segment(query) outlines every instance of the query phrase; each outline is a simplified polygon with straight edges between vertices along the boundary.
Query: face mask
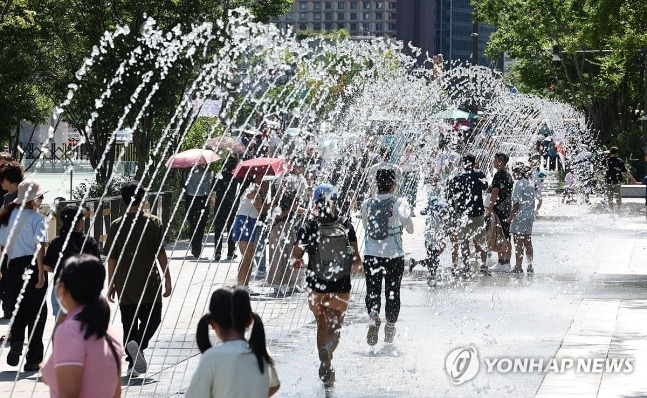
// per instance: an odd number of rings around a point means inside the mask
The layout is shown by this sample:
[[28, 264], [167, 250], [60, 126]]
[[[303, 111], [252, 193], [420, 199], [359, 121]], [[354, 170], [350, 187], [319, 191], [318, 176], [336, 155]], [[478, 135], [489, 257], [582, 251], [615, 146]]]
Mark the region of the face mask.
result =
[[[58, 304], [61, 310], [61, 313], [66, 314], [67, 314], [67, 310], [63, 304], [62, 301], [56, 293], [55, 292], [55, 297]], [[53, 315], [57, 315], [59, 314], [55, 314]]]

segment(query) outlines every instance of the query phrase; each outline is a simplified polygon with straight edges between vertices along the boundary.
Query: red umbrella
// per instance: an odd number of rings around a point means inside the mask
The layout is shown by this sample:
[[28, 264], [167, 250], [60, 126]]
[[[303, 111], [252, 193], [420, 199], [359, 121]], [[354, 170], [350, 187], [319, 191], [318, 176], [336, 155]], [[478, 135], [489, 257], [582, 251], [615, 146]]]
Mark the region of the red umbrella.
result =
[[238, 164], [233, 172], [234, 178], [242, 178], [259, 174], [264, 175], [277, 175], [289, 170], [291, 168], [284, 159], [261, 157], [244, 161]]
[[241, 141], [233, 138], [234, 137], [228, 137], [216, 137], [211, 139], [206, 142], [206, 145], [215, 148], [222, 150], [226, 150], [231, 151], [237, 154], [241, 154], [245, 152], [245, 147]]
[[171, 156], [165, 163], [166, 167], [175, 168], [187, 168], [192, 167], [195, 165], [205, 165], [220, 159], [220, 158], [214, 151], [206, 149], [197, 149], [197, 148], [181, 152]]

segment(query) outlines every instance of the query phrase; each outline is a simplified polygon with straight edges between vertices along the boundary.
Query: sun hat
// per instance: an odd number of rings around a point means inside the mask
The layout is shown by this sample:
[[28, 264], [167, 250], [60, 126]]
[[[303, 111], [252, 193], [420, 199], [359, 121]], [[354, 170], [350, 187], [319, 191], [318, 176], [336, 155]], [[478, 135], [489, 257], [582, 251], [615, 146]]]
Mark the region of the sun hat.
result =
[[19, 184], [17, 192], [18, 192], [16, 199], [15, 198], [13, 202], [18, 205], [31, 201], [43, 195], [48, 192], [39, 183], [32, 179], [25, 179]]
[[338, 191], [336, 187], [330, 184], [321, 184], [315, 188], [313, 195], [313, 201], [317, 201], [323, 197], [326, 197], [332, 200], [337, 200]]

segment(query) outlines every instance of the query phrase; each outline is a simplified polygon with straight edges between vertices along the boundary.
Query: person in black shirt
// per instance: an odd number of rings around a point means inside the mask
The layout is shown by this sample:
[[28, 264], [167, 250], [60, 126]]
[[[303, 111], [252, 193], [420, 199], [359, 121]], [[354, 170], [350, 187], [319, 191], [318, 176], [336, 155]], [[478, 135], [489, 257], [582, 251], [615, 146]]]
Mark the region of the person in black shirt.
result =
[[[85, 223], [86, 209], [73, 204], [68, 204], [61, 211], [59, 216], [62, 222], [62, 226], [58, 236], [52, 240], [48, 247], [43, 261], [45, 268], [48, 272], [54, 272], [53, 285], [57, 283], [64, 261], [73, 256], [81, 253], [90, 254], [96, 257], [100, 258], [100, 249], [98, 244], [94, 238], [83, 233]], [[55, 293], [56, 289], [52, 289], [51, 299], [53, 314], [56, 318], [58, 326], [65, 318], [65, 313], [61, 311]], [[69, 241], [66, 242], [69, 234]]]
[[607, 169], [605, 177], [607, 198], [608, 204], [611, 209], [613, 208], [613, 200], [616, 199], [616, 203], [618, 207], [622, 204], [621, 193], [622, 175], [623, 173], [628, 177], [632, 184], [637, 184], [637, 182], [626, 167], [623, 160], [618, 157], [619, 151], [617, 147], [611, 147], [606, 162]]
[[[334, 370], [331, 364], [332, 355], [338, 345], [345, 312], [349, 305], [351, 286], [351, 279], [350, 275], [334, 281], [319, 280], [308, 268], [306, 281], [309, 294], [308, 302], [317, 324], [317, 345], [320, 361], [319, 376], [326, 386], [331, 386], [334, 382]], [[340, 222], [347, 231], [348, 243], [354, 250], [352, 266], [355, 273], [361, 272], [362, 261], [357, 244], [357, 236], [352, 224], [346, 218], [340, 218], [337, 206], [337, 192], [334, 186], [327, 184], [322, 184], [315, 189], [313, 199], [317, 207], [317, 216], [305, 222], [297, 233], [297, 238], [292, 251], [294, 268], [301, 268], [303, 264], [303, 254], [308, 253], [309, 263], [315, 259], [321, 222]]]
[[[505, 222], [509, 217], [512, 207], [512, 203], [511, 198], [514, 182], [511, 175], [507, 170], [507, 164], [509, 159], [508, 155], [501, 153], [495, 153], [493, 164], [496, 170], [491, 186], [491, 195], [490, 204], [488, 210], [488, 214], [495, 213], [500, 221], [505, 235], [508, 240], [510, 239], [509, 224]], [[509, 267], [511, 255], [511, 245], [507, 245], [505, 251], [498, 253], [498, 258], [499, 266]]]
[[476, 156], [469, 154], [463, 157], [462, 163], [465, 172], [450, 180], [447, 192], [447, 200], [450, 205], [450, 213], [452, 218], [458, 222], [460, 246], [463, 259], [463, 272], [465, 276], [470, 276], [471, 270], [469, 263], [470, 249], [470, 241], [473, 241], [476, 251], [479, 255], [481, 262], [480, 272], [486, 275], [491, 275], [486, 264], [487, 256], [485, 249], [485, 210], [483, 202], [483, 191], [488, 188], [484, 173], [474, 169]]

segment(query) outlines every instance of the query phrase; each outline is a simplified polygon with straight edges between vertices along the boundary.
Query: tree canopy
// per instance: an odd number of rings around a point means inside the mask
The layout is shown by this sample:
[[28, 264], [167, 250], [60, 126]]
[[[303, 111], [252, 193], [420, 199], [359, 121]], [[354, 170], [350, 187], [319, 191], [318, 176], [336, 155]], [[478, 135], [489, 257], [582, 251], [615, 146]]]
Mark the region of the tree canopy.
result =
[[[17, 0], [6, 2], [0, 17], [0, 43], [3, 49], [0, 58], [3, 69], [0, 79], [5, 90], [0, 99], [0, 133], [6, 137], [19, 121], [42, 122], [51, 114], [52, 105], [63, 104], [60, 110], [62, 118], [84, 134], [87, 142], [92, 142], [94, 152], [101, 155], [110, 144], [109, 140], [117, 126], [125, 127], [139, 125], [134, 134], [134, 141], [140, 162], [148, 161], [152, 143], [160, 137], [162, 129], [170, 123], [175, 110], [187, 89], [208, 57], [187, 57], [167, 65], [158, 62], [174, 50], [169, 46], [141, 46], [142, 35], [133, 33], [153, 29], [152, 35], [165, 33], [179, 37], [203, 22], [214, 22], [220, 18], [226, 18], [228, 10], [247, 5], [257, 19], [262, 21], [287, 12], [293, 0], [235, 0], [221, 1], [199, 0], [89, 0], [81, 1], [43, 0]], [[114, 153], [107, 151], [107, 159], [99, 169], [99, 179], [105, 180], [112, 172]], [[204, 49], [203, 56], [218, 50], [219, 42], [213, 39]], [[139, 97], [132, 96], [139, 86], [145, 88]], [[100, 159], [91, 157], [92, 167], [98, 167]], [[178, 43], [189, 47], [193, 43]], [[152, 75], [151, 70], [162, 71]]]
[[472, 0], [477, 20], [497, 26], [497, 31], [492, 34], [486, 51], [489, 56], [498, 57], [505, 53], [518, 61], [513, 66], [510, 78], [517, 87], [523, 91], [564, 100], [585, 110], [591, 126], [599, 131], [603, 143], [612, 139], [614, 130], [625, 128], [638, 128], [643, 102], [647, 40], [647, 1], [620, 0]]

